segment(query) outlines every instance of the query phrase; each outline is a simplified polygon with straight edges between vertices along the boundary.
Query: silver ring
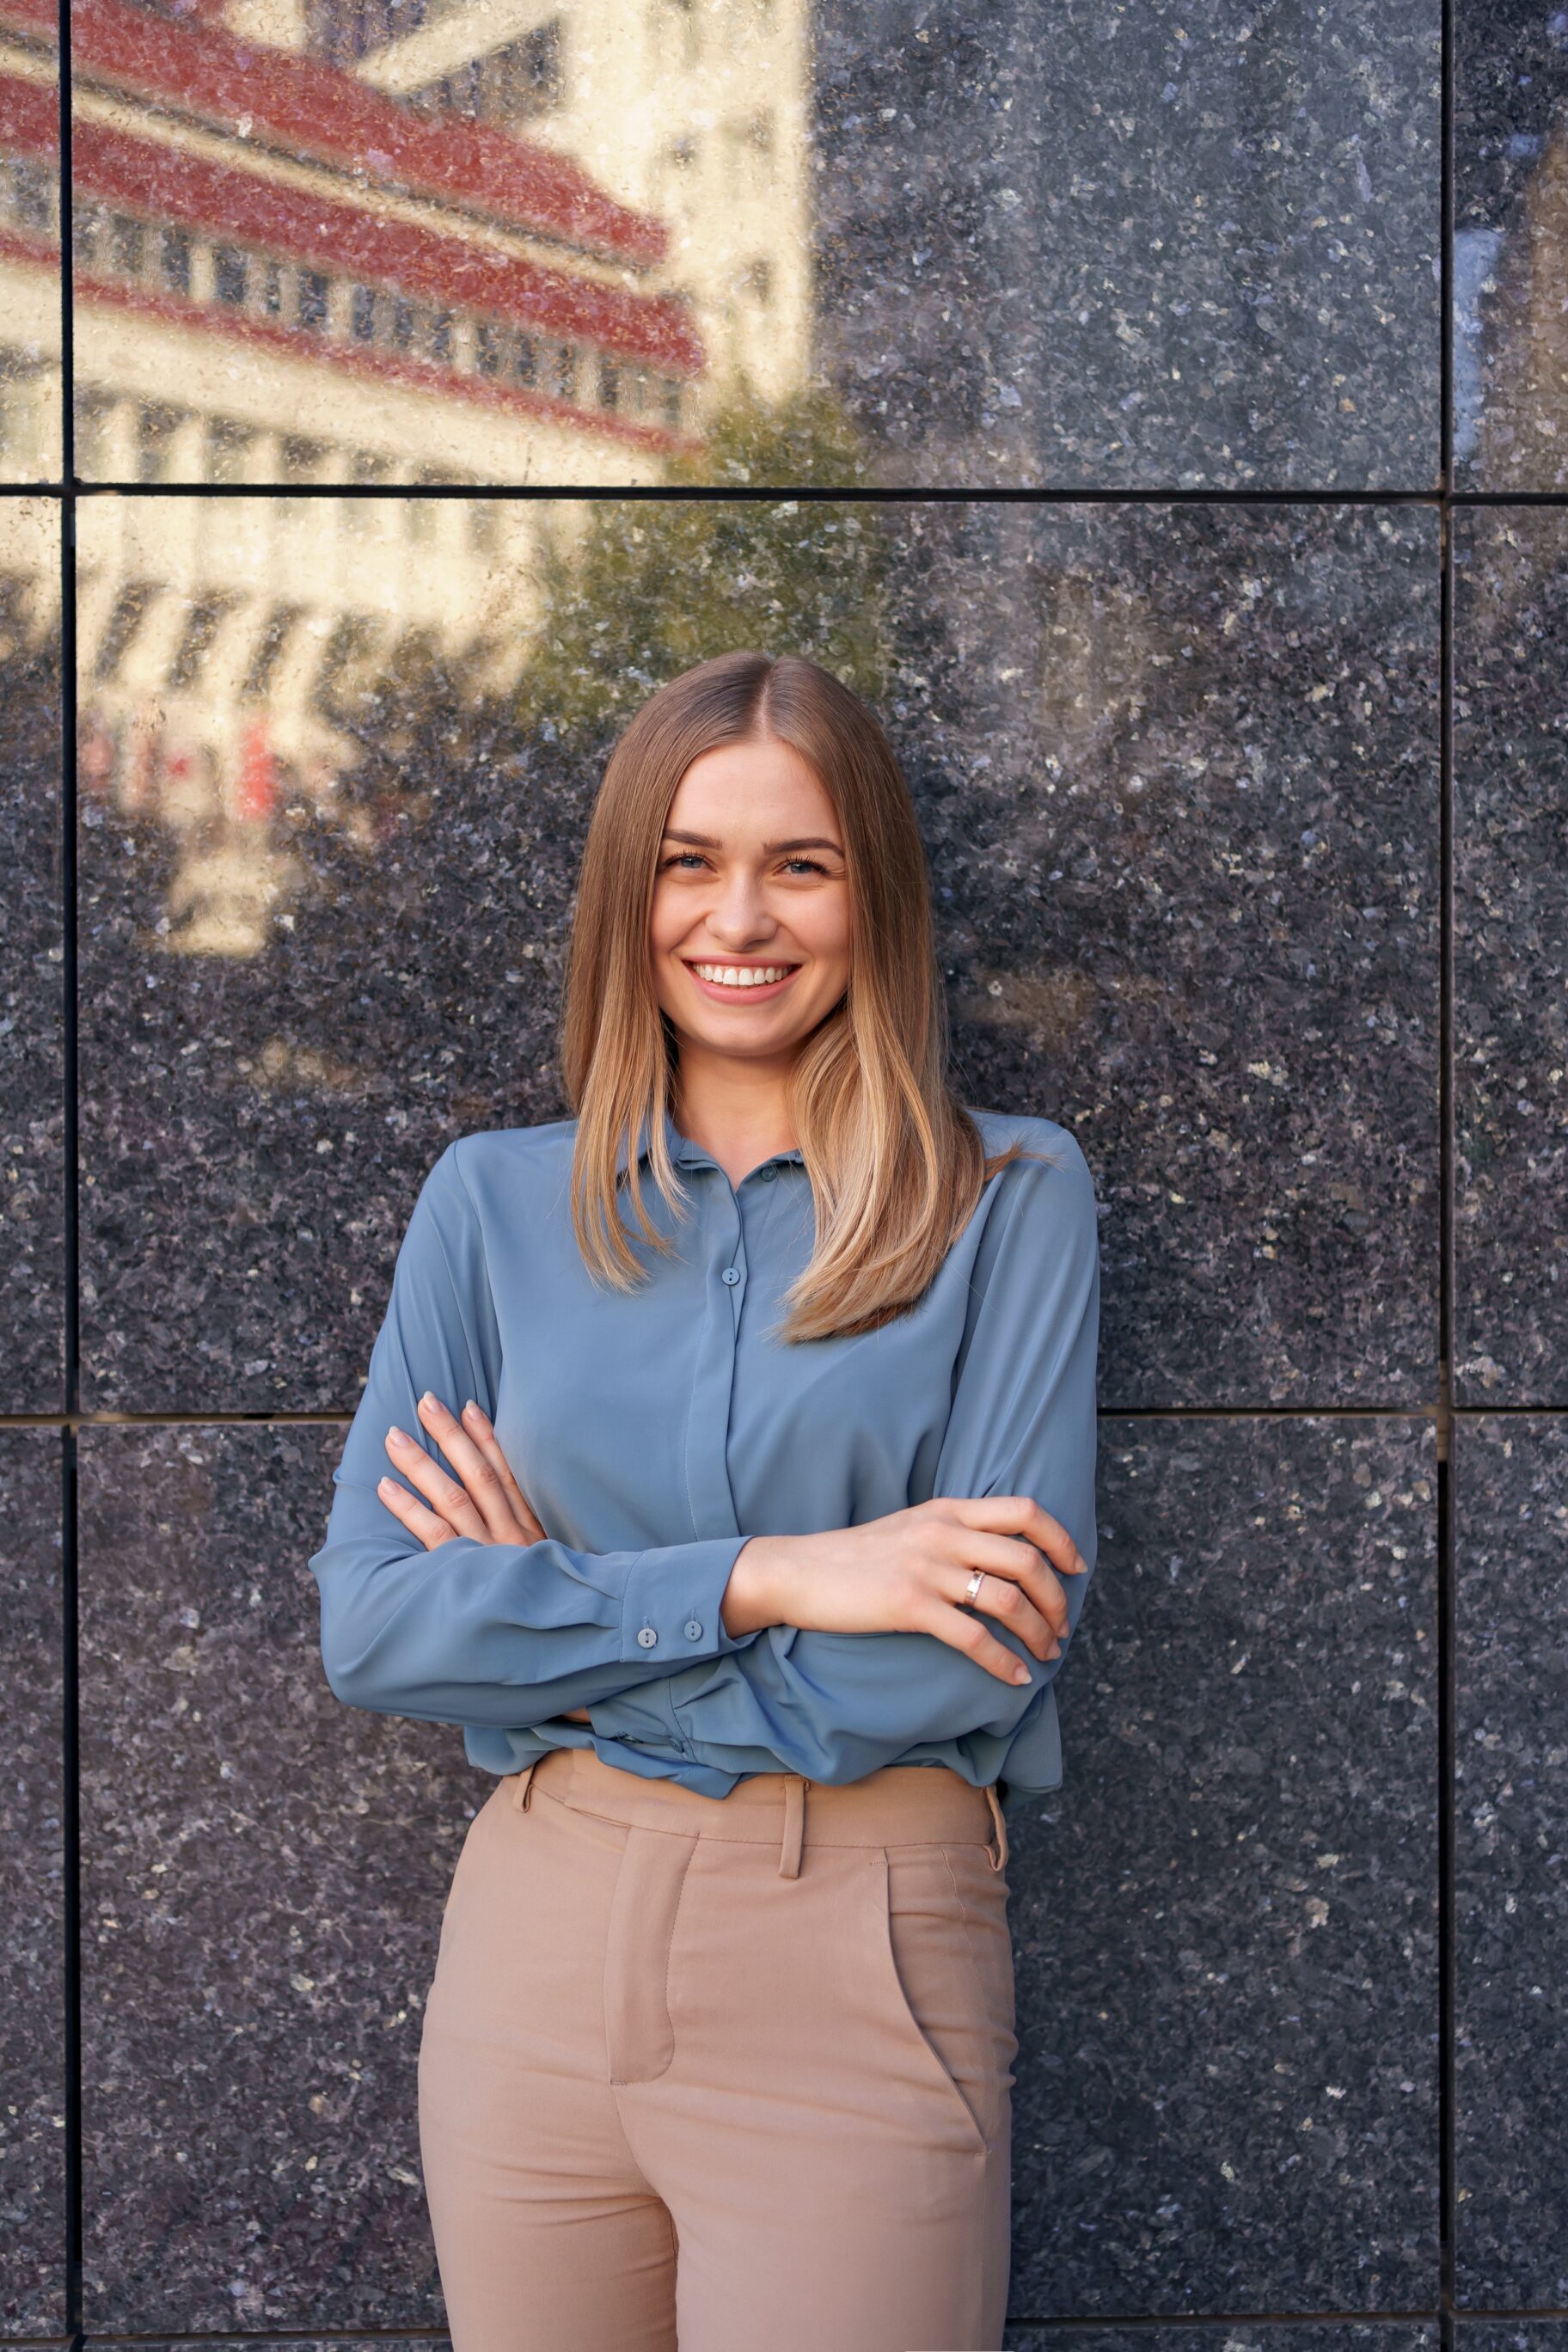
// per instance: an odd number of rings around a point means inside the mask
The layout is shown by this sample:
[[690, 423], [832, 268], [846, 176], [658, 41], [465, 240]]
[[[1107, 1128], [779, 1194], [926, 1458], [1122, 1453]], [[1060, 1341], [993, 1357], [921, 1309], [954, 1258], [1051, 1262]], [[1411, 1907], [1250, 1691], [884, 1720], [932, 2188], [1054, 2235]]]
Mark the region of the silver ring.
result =
[[964, 1594], [964, 1602], [973, 1604], [985, 1572], [976, 1569], [972, 1574]]

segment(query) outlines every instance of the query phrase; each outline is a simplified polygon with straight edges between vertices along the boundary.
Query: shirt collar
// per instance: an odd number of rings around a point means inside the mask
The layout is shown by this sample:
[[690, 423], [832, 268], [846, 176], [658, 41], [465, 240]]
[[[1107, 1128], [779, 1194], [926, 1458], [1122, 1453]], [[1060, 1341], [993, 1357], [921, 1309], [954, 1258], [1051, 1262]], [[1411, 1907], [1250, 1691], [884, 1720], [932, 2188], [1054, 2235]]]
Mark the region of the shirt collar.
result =
[[[666, 1108], [662, 1115], [667, 1150], [676, 1165], [716, 1168], [719, 1164], [702, 1149], [681, 1132]], [[797, 1149], [771, 1155], [770, 1160], [760, 1164], [790, 1163], [804, 1164], [803, 1153]], [[625, 1171], [629, 1155], [626, 1139], [623, 1135], [617, 1152], [616, 1170], [618, 1174]], [[640, 1162], [648, 1160], [650, 1149], [645, 1127], [637, 1156]]]

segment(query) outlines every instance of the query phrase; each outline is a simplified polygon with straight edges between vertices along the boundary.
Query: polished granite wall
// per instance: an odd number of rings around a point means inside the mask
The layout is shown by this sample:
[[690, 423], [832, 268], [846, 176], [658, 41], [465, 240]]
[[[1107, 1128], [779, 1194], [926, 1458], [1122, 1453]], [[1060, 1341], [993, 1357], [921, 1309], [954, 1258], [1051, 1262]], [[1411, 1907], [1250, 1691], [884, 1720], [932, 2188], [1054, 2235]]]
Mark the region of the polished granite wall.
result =
[[[63, 405], [46, 307], [0, 336], [5, 921], [0, 929], [1, 1495], [6, 1919], [0, 2025], [0, 2340], [337, 2351], [368, 2341], [441, 2346], [440, 2289], [422, 2218], [414, 2065], [447, 1877], [483, 1784], [459, 1734], [354, 1714], [327, 1692], [307, 1561], [422, 1174], [447, 1140], [561, 1111], [552, 1019], [588, 809], [616, 730], [662, 677], [727, 645], [814, 655], [848, 677], [882, 715], [910, 775], [930, 853], [957, 1069], [967, 1098], [1071, 1125], [1101, 1206], [1100, 1570], [1065, 1685], [1063, 1790], [1019, 1823], [1011, 1874], [1020, 2019], [1012, 2352], [1568, 2352], [1568, 30], [1525, 0], [1036, 1], [965, 11], [742, 2], [680, 12], [680, 65], [723, 111], [728, 58], [769, 25], [804, 70], [771, 145], [713, 163], [721, 200], [748, 236], [756, 173], [772, 171], [783, 254], [739, 293], [701, 242], [700, 147], [644, 209], [685, 225], [659, 278], [693, 289], [715, 390], [700, 448], [640, 439], [511, 392], [475, 458], [467, 390], [346, 358], [341, 373], [224, 308], [239, 279], [107, 285], [131, 247], [104, 205], [142, 220], [143, 257], [195, 232], [183, 123], [207, 161], [296, 110], [300, 154], [271, 175], [326, 169], [308, 89], [238, 8], [137, 14], [130, 0], [78, 0], [75, 403]], [[0, 0], [0, 269], [41, 278], [49, 31], [26, 0]], [[403, 118], [340, 110], [361, 202], [407, 226], [426, 197], [382, 142]], [[596, 172], [590, 125], [619, 54], [583, 42], [559, 143]], [[725, 352], [796, 350], [795, 373], [750, 401], [723, 394]], [[164, 160], [107, 194], [107, 125]], [[251, 234], [303, 268], [281, 196]]]

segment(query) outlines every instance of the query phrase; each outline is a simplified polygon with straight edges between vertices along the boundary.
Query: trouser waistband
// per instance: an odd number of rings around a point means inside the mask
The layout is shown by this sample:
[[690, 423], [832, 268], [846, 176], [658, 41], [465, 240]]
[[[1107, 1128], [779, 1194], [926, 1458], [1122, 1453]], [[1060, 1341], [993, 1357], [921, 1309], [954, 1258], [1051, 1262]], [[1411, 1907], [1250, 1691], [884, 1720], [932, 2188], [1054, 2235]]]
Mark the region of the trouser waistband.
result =
[[605, 1762], [592, 1749], [560, 1747], [508, 1777], [514, 1805], [526, 1811], [536, 1789], [567, 1806], [629, 1825], [742, 1843], [779, 1845], [781, 1876], [798, 1877], [803, 1853], [813, 1844], [888, 1846], [910, 1843], [978, 1843], [989, 1846], [991, 1867], [1001, 1872], [1009, 1858], [1006, 1828], [994, 1785], [976, 1789], [945, 1765], [889, 1766], [850, 1784], [829, 1784], [783, 1772], [750, 1774], [721, 1800], [703, 1795], [673, 1780], [651, 1780]]

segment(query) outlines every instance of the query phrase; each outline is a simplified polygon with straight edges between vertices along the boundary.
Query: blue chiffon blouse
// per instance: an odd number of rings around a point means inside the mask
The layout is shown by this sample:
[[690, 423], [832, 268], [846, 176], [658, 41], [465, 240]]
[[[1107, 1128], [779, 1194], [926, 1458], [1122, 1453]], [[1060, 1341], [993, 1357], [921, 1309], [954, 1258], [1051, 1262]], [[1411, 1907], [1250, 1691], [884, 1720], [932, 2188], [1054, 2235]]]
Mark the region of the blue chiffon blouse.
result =
[[[995, 1173], [919, 1304], [878, 1331], [786, 1345], [773, 1336], [785, 1290], [811, 1254], [813, 1194], [798, 1150], [760, 1163], [738, 1185], [666, 1117], [667, 1139], [690, 1201], [682, 1223], [644, 1171], [644, 1201], [676, 1245], [630, 1293], [595, 1284], [574, 1239], [568, 1194], [575, 1121], [472, 1133], [448, 1144], [426, 1177], [405, 1233], [363, 1394], [336, 1468], [325, 1540], [309, 1561], [321, 1591], [322, 1662], [332, 1692], [352, 1706], [462, 1727], [472, 1763], [502, 1776], [557, 1746], [592, 1747], [605, 1762], [721, 1798], [746, 1774], [783, 1770], [847, 1783], [890, 1763], [945, 1763], [975, 1786], [995, 1782], [1009, 1813], [1062, 1781], [1056, 1681], [1066, 1656], [1040, 1663], [993, 1618], [986, 1626], [1030, 1666], [1029, 1685], [1010, 1685], [924, 1632], [838, 1633], [776, 1625], [736, 1639], [724, 1631], [720, 1601], [747, 1537], [816, 1532], [870, 1520], [937, 1496], [1030, 1495], [1068, 1528], [1089, 1570], [1063, 1580], [1075, 1630], [1094, 1565], [1100, 1262], [1093, 1180], [1073, 1135], [1048, 1118], [973, 1113], [989, 1154], [1017, 1139], [1031, 1154]], [[547, 1539], [497, 1545], [458, 1537], [427, 1552], [377, 1495], [393, 1423], [440, 1458], [416, 1410], [427, 1389], [456, 1412], [471, 1397], [483, 1408]], [[560, 1718], [585, 1706], [592, 1727]]]

